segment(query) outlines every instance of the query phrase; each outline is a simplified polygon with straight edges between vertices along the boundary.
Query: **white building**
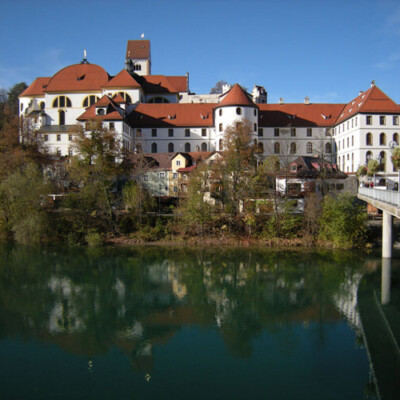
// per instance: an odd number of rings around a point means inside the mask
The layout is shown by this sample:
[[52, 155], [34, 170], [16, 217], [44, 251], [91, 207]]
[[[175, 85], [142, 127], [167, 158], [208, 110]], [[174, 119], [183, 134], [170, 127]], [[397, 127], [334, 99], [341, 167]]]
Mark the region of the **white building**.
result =
[[239, 121], [249, 121], [253, 136], [264, 156], [274, 154], [280, 158], [283, 164], [291, 162], [298, 156], [319, 156], [339, 165], [340, 169], [347, 173], [353, 173], [370, 158], [379, 159], [382, 171], [389, 173], [394, 171], [390, 158], [390, 147], [399, 144], [399, 125], [400, 107], [387, 96], [374, 84], [347, 104], [312, 103], [308, 97], [301, 103], [286, 104], [282, 98], [278, 104], [267, 104], [267, 91], [261, 86], [255, 86], [250, 96], [237, 84], [220, 95], [197, 95], [189, 92], [189, 75], [178, 76], [151, 75], [150, 41], [146, 40], [129, 40], [127, 47], [125, 68], [115, 76], [111, 76], [101, 67], [90, 63], [85, 59], [79, 64], [68, 66], [51, 77], [38, 78], [20, 95], [20, 114], [29, 126], [42, 137], [48, 152], [64, 156], [74, 154], [72, 129], [77, 123], [89, 129], [91, 120], [101, 121], [105, 127], [114, 130], [124, 147], [132, 151], [139, 150], [149, 153], [209, 151], [221, 150], [226, 128]]

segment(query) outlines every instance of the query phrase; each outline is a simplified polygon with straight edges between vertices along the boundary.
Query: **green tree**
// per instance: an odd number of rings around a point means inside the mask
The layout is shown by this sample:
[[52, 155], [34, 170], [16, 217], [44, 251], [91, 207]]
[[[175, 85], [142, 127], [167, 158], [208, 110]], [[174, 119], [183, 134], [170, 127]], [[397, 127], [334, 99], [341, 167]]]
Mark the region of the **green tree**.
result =
[[335, 247], [346, 248], [361, 246], [365, 240], [366, 229], [365, 224], [367, 216], [364, 206], [359, 203], [356, 198], [346, 194], [342, 194], [335, 198], [330, 196], [325, 197], [322, 204], [322, 213], [320, 221], [320, 237], [321, 239], [332, 243]]
[[26, 83], [25, 82], [21, 82], [16, 84], [8, 91], [7, 96], [7, 103], [11, 113], [15, 115], [18, 115], [19, 105], [19, 95], [28, 87]]
[[10, 175], [0, 184], [0, 233], [2, 237], [8, 239], [12, 238], [21, 243], [28, 243], [37, 242], [45, 237], [46, 229], [46, 216], [42, 204], [49, 189], [48, 185], [44, 182], [43, 175], [39, 168], [33, 164], [29, 164]]

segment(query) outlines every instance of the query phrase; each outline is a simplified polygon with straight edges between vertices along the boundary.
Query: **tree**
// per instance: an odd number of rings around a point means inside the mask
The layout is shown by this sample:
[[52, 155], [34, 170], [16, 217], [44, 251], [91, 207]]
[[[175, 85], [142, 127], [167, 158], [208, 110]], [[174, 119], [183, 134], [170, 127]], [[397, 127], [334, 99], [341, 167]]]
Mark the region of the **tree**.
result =
[[400, 169], [400, 147], [395, 147], [392, 151], [391, 159], [394, 167], [398, 170]]
[[363, 206], [353, 197], [347, 194], [342, 194], [336, 198], [329, 196], [325, 197], [322, 204], [322, 213], [320, 221], [320, 239], [330, 241], [335, 247], [348, 248], [360, 246], [364, 243], [366, 230], [365, 225], [367, 215]]
[[30, 243], [40, 241], [44, 236], [46, 228], [45, 217], [45, 213], [42, 207], [42, 203], [45, 195], [49, 192], [49, 187], [44, 181], [43, 176], [39, 168], [33, 164], [28, 164], [7, 177], [0, 185], [0, 233], [3, 238], [12, 238], [21, 243]]
[[67, 168], [68, 174], [73, 186], [78, 190], [68, 196], [66, 205], [73, 211], [69, 218], [74, 230], [80, 235], [84, 235], [89, 231], [108, 231], [115, 232], [116, 226], [113, 205], [117, 200], [117, 187], [118, 179], [124, 171], [124, 154], [114, 132], [106, 129], [99, 122], [92, 122], [90, 132], [86, 135], [81, 126], [77, 126], [74, 132], [75, 137], [74, 144], [78, 154], [72, 158]]
[[379, 168], [379, 163], [378, 161], [374, 159], [370, 159], [368, 162], [367, 167], [368, 171], [367, 172], [368, 176], [373, 176], [378, 172]]
[[8, 91], [7, 96], [7, 103], [10, 110], [12, 114], [17, 115], [18, 115], [19, 109], [19, 95], [28, 87], [26, 83], [25, 82], [21, 82], [16, 84]]
[[223, 80], [219, 80], [210, 91], [210, 94], [222, 94], [223, 92], [223, 86], [229, 84], [225, 81]]

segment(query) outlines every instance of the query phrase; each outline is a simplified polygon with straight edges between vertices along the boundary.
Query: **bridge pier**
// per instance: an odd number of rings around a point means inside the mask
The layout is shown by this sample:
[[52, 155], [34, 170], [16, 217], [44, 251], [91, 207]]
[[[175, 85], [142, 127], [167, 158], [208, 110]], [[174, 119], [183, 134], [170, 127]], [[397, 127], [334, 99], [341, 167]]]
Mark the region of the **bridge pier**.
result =
[[393, 218], [391, 214], [386, 211], [383, 210], [383, 214], [382, 235], [382, 258], [391, 258], [392, 256], [392, 227], [393, 223], [392, 222]]

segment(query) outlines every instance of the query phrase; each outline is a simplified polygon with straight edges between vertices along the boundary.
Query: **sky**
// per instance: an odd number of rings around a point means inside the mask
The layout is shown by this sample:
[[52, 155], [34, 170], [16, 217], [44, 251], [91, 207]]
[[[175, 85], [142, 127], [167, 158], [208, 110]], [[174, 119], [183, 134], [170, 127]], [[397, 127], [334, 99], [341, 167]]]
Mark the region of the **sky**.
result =
[[218, 80], [241, 84], [251, 90], [255, 84], [264, 86], [268, 93], [268, 103], [277, 103], [282, 96], [285, 102], [303, 102], [306, 95], [312, 102], [347, 103], [357, 96], [360, 90], [367, 90], [372, 80], [393, 100], [400, 104], [400, 0], [167, 0], [79, 0], [28, 0], [0, 0], [0, 88], [8, 89], [18, 82], [25, 81], [28, 85], [38, 76], [51, 76], [63, 67], [81, 62], [85, 48], [89, 62], [100, 65], [112, 76], [124, 68], [127, 40], [140, 39], [142, 34], [151, 41], [152, 74], [181, 75], [190, 74], [190, 91], [197, 93], [208, 93]]

